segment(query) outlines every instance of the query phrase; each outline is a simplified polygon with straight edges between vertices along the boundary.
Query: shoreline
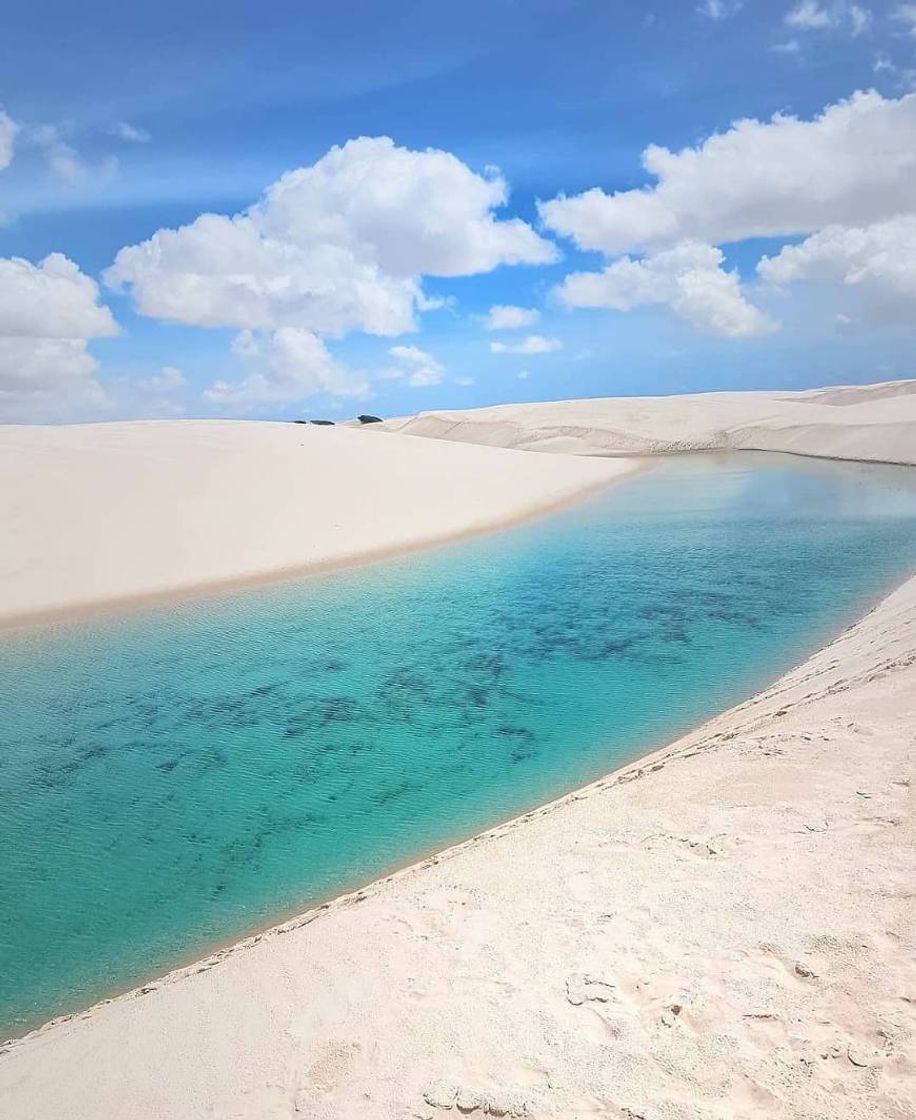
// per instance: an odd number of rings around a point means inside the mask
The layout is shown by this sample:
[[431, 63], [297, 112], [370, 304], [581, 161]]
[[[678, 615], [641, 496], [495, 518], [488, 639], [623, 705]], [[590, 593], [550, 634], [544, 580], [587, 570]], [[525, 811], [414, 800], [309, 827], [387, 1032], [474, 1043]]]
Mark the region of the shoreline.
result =
[[[40, 630], [90, 619], [138, 613], [150, 609], [238, 593], [279, 584], [325, 577], [484, 537], [510, 529], [573, 507], [669, 459], [688, 458], [695, 455], [744, 454], [786, 455], [815, 462], [824, 461], [866, 466], [902, 468], [912, 465], [901, 461], [855, 458], [762, 448], [737, 448], [713, 447], [684, 449], [647, 453], [623, 453], [584, 455], [580, 458], [628, 465], [619, 473], [586, 483], [576, 490], [479, 525], [452, 530], [398, 544], [342, 554], [336, 557], [190, 584], [183, 584], [148, 592], [94, 600], [86, 603], [29, 611], [0, 613], [0, 641], [12, 632]], [[424, 436], [407, 436], [420, 441]]]
[[[137, 611], [180, 602], [242, 592], [249, 589], [317, 577], [371, 565], [502, 531], [585, 501], [618, 482], [652, 467], [651, 456], [621, 456], [611, 465], [597, 462], [567, 479], [559, 461], [557, 471], [539, 469], [533, 480], [524, 482], [523, 493], [500, 499], [502, 507], [487, 511], [484, 494], [471, 495], [471, 504], [479, 507], [469, 511], [461, 510], [445, 525], [402, 531], [398, 540], [351, 548], [324, 545], [332, 554], [253, 570], [237, 575], [222, 575], [203, 580], [179, 581], [150, 590], [98, 597], [72, 603], [25, 609], [0, 608], [0, 633], [29, 631], [90, 618]], [[494, 449], [466, 449], [461, 449], [466, 462], [460, 464], [463, 470], [476, 468], [476, 450], [486, 453], [481, 468], [506, 464], [502, 457], [508, 454], [518, 468], [520, 453]], [[421, 470], [431, 442], [402, 436], [414, 449]], [[529, 466], [530, 456], [521, 456], [522, 464]], [[366, 441], [371, 449], [377, 441]], [[495, 455], [495, 463], [485, 461]], [[355, 438], [363, 441], [361, 432]]]
[[[742, 734], [752, 730], [774, 713], [763, 711], [754, 722], [742, 724], [741, 715], [777, 698], [782, 692], [780, 685], [792, 686], [793, 679], [856, 631], [865, 628], [871, 617], [890, 605], [896, 597], [909, 593], [916, 600], [916, 568], [901, 579], [871, 596], [862, 611], [802, 661], [797, 662], [742, 701], [718, 713], [670, 740], [647, 747], [624, 763], [548, 801], [541, 802], [487, 828], [431, 850], [340, 893], [316, 899], [307, 908], [254, 925], [249, 932], [217, 944], [204, 953], [162, 973], [157, 973], [128, 989], [120, 989], [90, 1005], [53, 1018], [23, 1034], [12, 1036], [0, 1042], [0, 1059], [26, 1043], [68, 1023], [87, 1020], [107, 1006], [141, 998], [150, 993], [208, 971], [232, 957], [247, 952], [263, 942], [283, 936], [326, 916], [366, 901], [388, 887], [474, 849], [479, 844], [495, 841], [538, 819], [654, 771], [692, 745], [718, 738], [713, 729], [736, 722]], [[739, 732], [730, 729], [720, 738], [729, 739]]]
[[84, 604], [25, 613], [0, 615], [0, 632], [40, 629], [93, 618], [141, 612], [147, 609], [232, 594], [262, 587], [317, 578], [371, 566], [421, 552], [432, 551], [465, 541], [483, 537], [522, 525], [584, 502], [611, 487], [653, 467], [653, 457], [621, 456], [630, 466], [620, 473], [583, 485], [581, 489], [493, 521], [395, 545], [342, 555], [336, 558], [190, 585], [185, 585], [123, 597], [99, 600]]

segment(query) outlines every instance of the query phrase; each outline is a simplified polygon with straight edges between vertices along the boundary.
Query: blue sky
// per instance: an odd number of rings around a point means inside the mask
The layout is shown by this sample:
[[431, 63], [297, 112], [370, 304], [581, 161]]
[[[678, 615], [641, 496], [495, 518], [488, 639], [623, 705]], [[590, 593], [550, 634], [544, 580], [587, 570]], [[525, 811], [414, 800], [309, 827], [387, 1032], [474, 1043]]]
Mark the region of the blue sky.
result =
[[[789, 2], [615, 3], [584, 0], [468, 3], [204, 4], [192, 1], [151, 6], [44, 3], [6, 7], [0, 19], [0, 100], [10, 138], [0, 185], [0, 419], [32, 420], [139, 415], [341, 416], [561, 397], [813, 385], [912, 376], [916, 285], [911, 213], [916, 210], [911, 89], [916, 81], [916, 5]], [[148, 254], [109, 274], [118, 252], [209, 214], [241, 214], [287, 171], [317, 165], [331, 148], [359, 137], [391, 137], [397, 152], [448, 152], [473, 176], [403, 157], [382, 172], [376, 149], [356, 149], [320, 200], [326, 173], [282, 220], [266, 207], [259, 214], [251, 252], [271, 260], [240, 280], [225, 252], [183, 234], [167, 265]], [[315, 317], [301, 287], [354, 284], [357, 265], [416, 286], [410, 324], [363, 309], [332, 329]], [[453, 264], [455, 248], [427, 237], [466, 189], [469, 200], [455, 220], [455, 238], [521, 218], [534, 238], [520, 251], [506, 232], [499, 249]], [[616, 194], [659, 184], [641, 161], [647, 146], [701, 152], [698, 180], [682, 160], [666, 200], [632, 199], [650, 232], [630, 237], [631, 212]], [[379, 244], [378, 209], [348, 195], [352, 164], [364, 176], [398, 175], [393, 223], [416, 272]], [[808, 126], [771, 144], [771, 131], [737, 139], [736, 155], [723, 157], [703, 145], [744, 117], [767, 123], [780, 112]], [[195, 300], [219, 269], [258, 293], [258, 314], [226, 303], [224, 287]], [[486, 315], [495, 304], [538, 312], [524, 328], [487, 330]], [[509, 204], [479, 207], [475, 183], [493, 183], [498, 168]], [[537, 204], [601, 190], [595, 212]], [[288, 268], [301, 270], [299, 303], [275, 300]], [[339, 280], [335, 264], [312, 265], [330, 245], [351, 255]], [[346, 213], [347, 231], [318, 236], [317, 222]], [[179, 272], [192, 297], [163, 307]], [[51, 253], [64, 255], [76, 269], [39, 268]], [[874, 101], [841, 109], [856, 90], [875, 90]], [[570, 285], [569, 274], [603, 275], [605, 279]], [[780, 259], [765, 278], [757, 268], [763, 256]], [[760, 160], [760, 171], [744, 182], [740, 171]]]

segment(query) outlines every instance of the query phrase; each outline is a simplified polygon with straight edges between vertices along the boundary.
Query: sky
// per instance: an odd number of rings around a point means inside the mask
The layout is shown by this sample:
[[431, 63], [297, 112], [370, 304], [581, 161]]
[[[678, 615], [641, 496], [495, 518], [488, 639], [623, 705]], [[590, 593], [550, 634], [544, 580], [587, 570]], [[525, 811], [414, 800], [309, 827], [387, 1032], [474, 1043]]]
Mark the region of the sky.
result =
[[341, 418], [365, 412], [384, 416], [514, 401], [736, 389], [792, 389], [916, 376], [916, 3], [726, 0], [644, 3], [603, 0], [482, 0], [248, 4], [236, 0], [128, 5], [36, 1], [0, 11], [0, 422], [45, 422], [157, 417]]

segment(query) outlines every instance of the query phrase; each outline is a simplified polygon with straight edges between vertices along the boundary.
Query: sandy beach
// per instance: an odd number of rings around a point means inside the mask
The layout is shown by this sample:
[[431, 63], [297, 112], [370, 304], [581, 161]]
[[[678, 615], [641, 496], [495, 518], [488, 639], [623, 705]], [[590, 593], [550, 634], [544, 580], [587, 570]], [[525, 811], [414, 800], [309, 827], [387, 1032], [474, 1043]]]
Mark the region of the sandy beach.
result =
[[[0, 1048], [0, 1112], [18, 1120], [174, 1120], [268, 1118], [431, 1120], [457, 1115], [672, 1120], [916, 1118], [916, 819], [912, 803], [916, 741], [916, 582], [912, 578], [837, 639], [762, 693], [674, 743], [573, 794], [191, 966]], [[916, 461], [916, 381], [846, 389], [510, 406], [464, 413], [433, 413], [360, 431], [271, 424], [175, 422], [0, 430], [4, 469], [24, 481], [13, 495], [4, 485], [4, 517], [16, 527], [0, 611], [8, 619], [341, 562], [495, 527], [588, 492], [636, 465], [631, 457], [716, 446], [907, 463]], [[179, 557], [171, 549], [189, 521], [196, 527]], [[108, 516], [90, 512], [101, 492]]]

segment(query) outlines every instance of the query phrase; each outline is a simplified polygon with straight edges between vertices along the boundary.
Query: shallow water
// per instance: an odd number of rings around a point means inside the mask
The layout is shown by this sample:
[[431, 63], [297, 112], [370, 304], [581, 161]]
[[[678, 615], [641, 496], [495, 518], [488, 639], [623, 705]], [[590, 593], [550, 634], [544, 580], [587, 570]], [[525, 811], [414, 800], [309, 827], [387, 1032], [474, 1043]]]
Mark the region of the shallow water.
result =
[[331, 576], [116, 617], [8, 634], [0, 644], [0, 1029], [15, 1033], [150, 977], [253, 928], [582, 784], [744, 698], [816, 648], [910, 569], [916, 557], [916, 471], [749, 454], [671, 459], [568, 511], [495, 535]]

